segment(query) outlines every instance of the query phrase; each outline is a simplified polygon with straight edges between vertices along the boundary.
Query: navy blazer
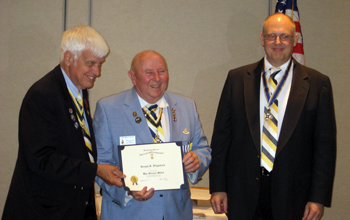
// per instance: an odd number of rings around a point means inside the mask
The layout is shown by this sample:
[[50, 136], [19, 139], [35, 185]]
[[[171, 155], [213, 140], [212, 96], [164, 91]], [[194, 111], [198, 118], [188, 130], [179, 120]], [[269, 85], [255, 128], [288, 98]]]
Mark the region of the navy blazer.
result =
[[[21, 107], [19, 119], [19, 150], [16, 165], [4, 210], [2, 219], [34, 219], [38, 220], [57, 219], [83, 219], [87, 208], [91, 209], [91, 219], [97, 218], [94, 206], [94, 181], [97, 169], [97, 165], [90, 162], [80, 126], [76, 124], [77, 120], [73, 102], [69, 93], [59, 65], [32, 86], [26, 94]], [[93, 155], [96, 161], [97, 155], [96, 146], [87, 95], [87, 91], [83, 89], [84, 105], [92, 139]]]
[[[304, 66], [294, 61], [294, 65], [292, 83], [285, 114], [279, 137], [273, 171], [271, 176], [272, 204], [272, 210], [275, 220], [301, 219], [306, 205], [310, 201], [330, 206], [335, 168], [336, 148], [336, 128], [332, 90], [329, 78], [313, 69]], [[228, 218], [233, 219], [252, 219], [257, 206], [260, 186], [260, 125], [260, 113], [259, 109], [261, 76], [264, 60], [232, 70], [228, 74], [222, 93], [216, 117], [211, 145], [213, 161], [210, 167], [210, 192], [226, 192], [228, 196]]]

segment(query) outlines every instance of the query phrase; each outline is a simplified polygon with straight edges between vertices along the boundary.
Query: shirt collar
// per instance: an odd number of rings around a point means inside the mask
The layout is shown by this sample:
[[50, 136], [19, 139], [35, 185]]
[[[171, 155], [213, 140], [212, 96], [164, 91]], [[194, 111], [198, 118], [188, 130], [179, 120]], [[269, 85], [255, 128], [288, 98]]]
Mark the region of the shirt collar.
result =
[[77, 97], [79, 90], [82, 95], [82, 91], [77, 88], [68, 76], [62, 67], [60, 65], [61, 70], [65, 80], [67, 87], [70, 91], [74, 97]]
[[[158, 105], [158, 107], [163, 108], [165, 108], [169, 106], [163, 94], [162, 98], [155, 103], [153, 103]], [[143, 99], [137, 94], [141, 107], [142, 108], [146, 106], [147, 105], [152, 104], [147, 102]]]
[[[282, 65], [278, 67], [275, 67], [276, 68], [280, 68], [281, 70], [275, 77], [275, 78], [278, 82], [279, 80], [283, 75], [287, 68], [289, 63], [291, 60], [290, 58], [287, 62]], [[267, 60], [267, 56], [265, 54], [264, 61], [265, 69], [266, 73], [266, 77], [269, 78], [271, 73], [270, 72], [270, 68], [273, 68], [274, 66]]]

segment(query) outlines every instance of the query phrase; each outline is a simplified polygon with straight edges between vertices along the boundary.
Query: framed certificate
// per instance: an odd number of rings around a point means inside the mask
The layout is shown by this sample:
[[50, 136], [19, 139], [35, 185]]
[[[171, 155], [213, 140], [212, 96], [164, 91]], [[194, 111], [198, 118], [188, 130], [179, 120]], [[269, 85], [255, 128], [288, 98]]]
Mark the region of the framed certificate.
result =
[[184, 182], [184, 166], [182, 162], [183, 155], [181, 142], [171, 142], [167, 143], [160, 143], [148, 144], [132, 145], [118, 146], [121, 164], [121, 170], [127, 177], [123, 181], [125, 190], [132, 191], [141, 191], [146, 185], [148, 189], [153, 188], [156, 190], [180, 189]]

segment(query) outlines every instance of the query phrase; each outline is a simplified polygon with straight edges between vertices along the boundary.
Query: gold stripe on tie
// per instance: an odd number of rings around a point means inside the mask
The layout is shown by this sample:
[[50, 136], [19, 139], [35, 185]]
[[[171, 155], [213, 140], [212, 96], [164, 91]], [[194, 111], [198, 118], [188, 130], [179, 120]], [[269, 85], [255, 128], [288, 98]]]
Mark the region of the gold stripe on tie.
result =
[[263, 142], [264, 140], [266, 144], [275, 152], [277, 148], [273, 142], [272, 143], [271, 139], [269, 139], [263, 132], [263, 138], [262, 136]]
[[273, 132], [274, 130], [277, 134], [278, 129], [276, 124], [271, 121], [273, 120], [270, 120], [266, 121], [269, 125], [272, 130], [273, 128]]
[[[261, 158], [266, 164], [269, 168], [271, 168], [272, 171], [273, 164], [266, 156], [264, 153], [262, 153]], [[266, 166], [265, 169], [267, 169]]]
[[273, 103], [271, 106], [274, 111], [278, 114], [278, 105], [277, 107], [276, 103]]
[[90, 133], [85, 123], [86, 123], [84, 119], [84, 114], [83, 99], [79, 89], [79, 91], [78, 94], [76, 98], [74, 98], [70, 90], [68, 89], [69, 92], [75, 105], [76, 113], [77, 118], [80, 126], [82, 130], [83, 135], [83, 139], [86, 146], [88, 150], [88, 154], [91, 162], [94, 163], [94, 160], [92, 154], [93, 153], [92, 149]]

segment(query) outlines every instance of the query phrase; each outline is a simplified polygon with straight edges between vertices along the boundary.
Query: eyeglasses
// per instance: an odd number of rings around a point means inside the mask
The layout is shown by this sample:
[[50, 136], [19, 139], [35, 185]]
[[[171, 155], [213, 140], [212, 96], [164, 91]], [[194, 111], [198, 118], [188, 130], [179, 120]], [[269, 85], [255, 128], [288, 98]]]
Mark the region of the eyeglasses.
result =
[[279, 37], [280, 41], [285, 42], [290, 42], [293, 36], [285, 34], [278, 35], [274, 34], [265, 34], [267, 35], [263, 35], [266, 40], [269, 41], [276, 41], [277, 37]]

